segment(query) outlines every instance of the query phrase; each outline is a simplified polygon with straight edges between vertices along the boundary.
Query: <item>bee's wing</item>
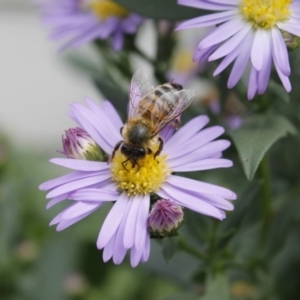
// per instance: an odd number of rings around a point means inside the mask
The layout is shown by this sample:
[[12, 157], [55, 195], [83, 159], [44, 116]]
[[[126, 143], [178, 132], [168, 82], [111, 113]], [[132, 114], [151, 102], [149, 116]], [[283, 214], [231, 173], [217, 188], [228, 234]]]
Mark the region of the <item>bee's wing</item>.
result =
[[128, 120], [132, 119], [133, 117], [136, 113], [137, 108], [140, 101], [142, 99], [146, 96], [154, 91], [154, 87], [150, 85], [147, 75], [140, 69], [138, 69], [134, 74], [132, 78], [129, 92], [128, 113]]
[[[195, 97], [195, 92], [196, 91], [192, 90], [183, 89], [183, 90], [165, 94], [160, 97], [163, 102], [167, 103], [169, 104], [164, 107], [166, 108], [161, 107], [160, 103], [162, 101], [156, 101], [156, 104], [160, 106], [158, 109], [163, 115], [163, 110], [165, 110], [166, 111], [165, 116], [160, 122], [157, 122], [157, 124], [153, 124], [153, 137], [157, 134], [167, 125], [181, 115], [181, 114], [193, 101]], [[170, 108], [170, 99], [173, 99], [172, 103]]]

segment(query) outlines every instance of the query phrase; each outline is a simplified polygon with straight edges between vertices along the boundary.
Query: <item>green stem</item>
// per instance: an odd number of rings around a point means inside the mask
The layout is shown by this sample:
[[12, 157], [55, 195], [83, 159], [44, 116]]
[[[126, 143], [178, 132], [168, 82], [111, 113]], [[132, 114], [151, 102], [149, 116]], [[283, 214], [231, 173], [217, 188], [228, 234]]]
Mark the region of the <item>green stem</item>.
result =
[[179, 246], [181, 250], [183, 250], [188, 253], [196, 257], [201, 259], [202, 260], [207, 260], [207, 256], [203, 253], [200, 252], [193, 247], [184, 240], [181, 237], [178, 242], [178, 246]]
[[263, 180], [262, 189], [261, 187], [262, 202], [261, 200], [262, 208], [262, 222], [261, 239], [261, 243], [263, 246], [265, 242], [270, 228], [272, 216], [272, 205], [271, 184], [271, 176], [270, 171], [269, 160], [267, 154], [266, 154], [262, 161], [261, 161], [259, 169], [260, 169], [260, 173], [261, 177]]

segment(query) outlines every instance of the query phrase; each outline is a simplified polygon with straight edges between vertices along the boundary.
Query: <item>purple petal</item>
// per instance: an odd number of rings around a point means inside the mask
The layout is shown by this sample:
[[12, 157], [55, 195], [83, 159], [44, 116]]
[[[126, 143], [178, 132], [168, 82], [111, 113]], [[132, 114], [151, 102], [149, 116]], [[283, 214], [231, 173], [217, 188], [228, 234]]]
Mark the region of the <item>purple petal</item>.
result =
[[271, 42], [271, 37], [272, 36], [268, 35], [268, 39], [266, 39], [263, 53], [261, 55], [264, 57], [262, 70], [258, 73], [258, 94], [263, 94], [266, 90], [269, 82], [272, 64]]
[[[82, 128], [86, 130], [89, 134], [104, 151], [109, 154], [111, 153], [113, 148], [118, 141], [111, 138], [110, 132], [104, 126], [102, 129], [102, 122], [100, 122], [98, 118], [96, 118], [94, 114], [81, 104], [73, 103], [71, 106], [71, 110], [79, 121]], [[101, 128], [101, 133], [100, 131]]]
[[68, 198], [68, 193], [64, 194], [63, 194], [57, 197], [55, 197], [48, 202], [46, 206], [46, 209], [48, 209], [62, 201]]
[[122, 49], [124, 42], [124, 35], [122, 31], [118, 30], [114, 33], [112, 40], [112, 45], [114, 50], [118, 52], [119, 51]]
[[217, 49], [218, 45], [218, 44], [211, 47], [204, 49], [198, 49], [196, 53], [195, 53], [193, 57], [193, 61], [199, 60], [198, 63], [199, 67], [204, 63], [206, 63], [208, 59], [209, 56]]
[[129, 211], [131, 206], [131, 204], [130, 200], [129, 200], [126, 207], [120, 224], [116, 233], [115, 234], [116, 237], [114, 247], [113, 260], [115, 264], [120, 264], [123, 260], [126, 254], [127, 250], [124, 246], [124, 240], [125, 234], [124, 229], [125, 231], [126, 222], [128, 218]]
[[100, 207], [103, 203], [95, 203], [81, 202], [77, 202], [62, 214], [61, 218], [63, 219], [61, 220], [68, 220], [76, 218], [82, 215], [91, 212], [89, 211], [94, 211], [95, 209]]
[[239, 32], [238, 32], [233, 36], [225, 42], [210, 56], [208, 60], [211, 61], [215, 60], [227, 55], [236, 49], [241, 43], [243, 41], [246, 39], [249, 32], [252, 28], [249, 24], [245, 23]]
[[[115, 128], [113, 127], [120, 128], [123, 126], [123, 123], [118, 113], [115, 109], [113, 105], [108, 101], [104, 101], [101, 107], [104, 113], [107, 117], [107, 120], [110, 120], [113, 124], [115, 126], [108, 126], [113, 128]], [[88, 104], [91, 108], [93, 111], [94, 109], [96, 114], [97, 110], [96, 109], [97, 105], [91, 100], [86, 100]], [[120, 132], [119, 130], [118, 133], [119, 134], [120, 134]], [[120, 137], [121, 138], [122, 138], [121, 135], [119, 135]]]
[[223, 219], [224, 215], [219, 209], [192, 195], [185, 192], [183, 192], [175, 186], [169, 184], [165, 184], [162, 189], [157, 192], [158, 195], [163, 198], [170, 199], [171, 199], [188, 208], [202, 214], [208, 215], [221, 220]]
[[84, 189], [81, 189], [74, 192], [70, 194], [69, 198], [72, 200], [81, 201], [93, 201], [97, 202], [106, 201], [114, 201], [118, 199], [119, 195], [118, 191], [113, 191], [102, 188], [88, 188]]
[[58, 51], [61, 52], [67, 49], [68, 48], [75, 48], [79, 46], [89, 42], [97, 38], [102, 31], [103, 29], [100, 27], [99, 29], [99, 24], [93, 22], [87, 27], [83, 28], [79, 28], [79, 29], [76, 33], [76, 35], [73, 31], [73, 27], [69, 33], [72, 37], [68, 39], [68, 41], [63, 43], [62, 46], [59, 47]]
[[251, 48], [250, 45], [251, 41], [250, 37], [251, 35], [249, 34], [245, 42], [244, 46], [239, 54], [236, 59], [229, 77], [227, 86], [230, 88], [234, 87], [236, 84], [240, 79], [249, 61]]
[[117, 18], [111, 17], [113, 18], [109, 18], [104, 22], [102, 22], [101, 31], [99, 31], [99, 38], [103, 39], [103, 40], [108, 38], [116, 29], [118, 25], [119, 21], [119, 19]]
[[257, 91], [258, 85], [257, 86], [258, 77], [258, 73], [252, 65], [251, 67], [249, 79], [248, 86], [248, 92], [247, 96], [249, 100], [252, 100], [255, 95]]
[[212, 33], [202, 40], [199, 46], [202, 49], [207, 48], [220, 43], [226, 40], [237, 33], [244, 25], [244, 21], [240, 18], [236, 17], [231, 20], [221, 25], [215, 29]]
[[146, 236], [145, 247], [144, 245], [144, 250], [141, 261], [144, 262], [145, 262], [149, 259], [150, 249], [150, 236], [148, 233]]
[[275, 27], [271, 30], [272, 40], [272, 56], [278, 67], [285, 76], [289, 76], [291, 71], [290, 68], [289, 59], [286, 45], [285, 44], [282, 36], [279, 30]]
[[186, 141], [184, 141], [179, 145], [174, 146], [170, 152], [168, 156], [168, 161], [184, 155], [188, 155], [191, 151], [192, 152], [206, 144], [210, 142], [224, 133], [224, 128], [220, 126], [215, 126], [204, 129]]
[[72, 169], [82, 171], [106, 171], [110, 168], [106, 162], [102, 162], [83, 160], [78, 159], [60, 158], [54, 158], [49, 161], [55, 164], [59, 165]]
[[210, 159], [205, 159], [200, 161], [194, 162], [176, 167], [173, 167], [171, 164], [170, 166], [174, 171], [175, 172], [187, 172], [205, 170], [220, 168], [227, 168], [232, 166], [233, 165], [232, 161], [225, 159], [216, 159], [208, 158]]
[[160, 137], [162, 137], [165, 142], [169, 140], [174, 133], [175, 132], [175, 128], [172, 126], [165, 126], [159, 133]]
[[257, 29], [255, 34], [252, 46], [251, 53], [251, 60], [252, 64], [257, 71], [259, 71], [262, 69], [263, 65], [263, 55], [261, 55], [261, 52], [265, 50], [264, 49], [266, 45], [266, 38], [268, 41], [269, 32], [268, 32], [265, 30], [261, 30]]
[[46, 198], [52, 198], [60, 195], [66, 193], [83, 188], [88, 187], [94, 184], [99, 183], [99, 184], [104, 181], [110, 178], [110, 176], [111, 176], [109, 172], [107, 172], [103, 174], [96, 174], [92, 176], [85, 178], [73, 181], [59, 186], [46, 195]]
[[295, 25], [294, 23], [286, 22], [281, 22], [283, 23], [278, 23], [277, 25], [280, 29], [288, 32], [294, 35], [299, 36], [300, 36], [300, 28], [299, 24]]
[[129, 200], [128, 196], [124, 193], [122, 193], [110, 211], [105, 220], [102, 227], [98, 237], [97, 244], [98, 249], [100, 249], [104, 248], [111, 238], [115, 233], [119, 226], [123, 217], [125, 209]]
[[238, 55], [243, 47], [244, 46], [242, 42], [241, 44], [237, 46], [234, 50], [225, 57], [216, 69], [213, 74], [213, 76], [215, 76], [222, 72]]
[[179, 176], [171, 175], [173, 176], [168, 177], [168, 183], [172, 185], [177, 186], [180, 188], [183, 187], [191, 191], [197, 191], [202, 193], [214, 195], [219, 196], [226, 199], [235, 200], [237, 195], [230, 190], [216, 185], [215, 185], [195, 180]]
[[[141, 259], [144, 251], [144, 247], [140, 248], [141, 249], [136, 249], [134, 246], [132, 249], [131, 247], [131, 251], [130, 258], [131, 265], [134, 269], [137, 266]], [[146, 241], [146, 237], [144, 237], [143, 240]]]
[[135, 241], [135, 247], [138, 251], [141, 247], [143, 247], [145, 241], [142, 239], [146, 236], [144, 233], [145, 229], [147, 232], [147, 218], [149, 213], [150, 203], [150, 199], [149, 195], [145, 195], [142, 200], [142, 202], [139, 210], [138, 213], [136, 224]]
[[111, 259], [114, 253], [114, 247], [116, 236], [115, 234], [114, 234], [106, 245], [103, 250], [103, 261], [106, 262], [110, 259]]
[[165, 144], [163, 150], [162, 154], [174, 152], [171, 150], [174, 149], [179, 145], [181, 145], [186, 141], [187, 141], [199, 131], [209, 122], [209, 118], [206, 116], [198, 116], [190, 121], [174, 134]]
[[131, 248], [134, 244], [135, 235], [136, 229], [136, 224], [138, 213], [139, 210], [142, 203], [143, 197], [139, 195], [136, 195], [136, 196], [129, 199], [130, 204], [131, 203], [126, 219], [123, 241], [123, 246], [127, 249]]
[[95, 209], [91, 210], [90, 211], [75, 218], [68, 220], [62, 220], [58, 225], [56, 228], [56, 231], [61, 231], [78, 222], [86, 217], [99, 208], [97, 206]]
[[64, 214], [66, 212], [74, 206], [76, 205], [76, 203], [71, 205], [66, 208], [60, 213], [51, 221], [49, 225], [51, 226], [59, 223], [59, 225], [57, 227], [57, 231], [60, 231], [70, 226], [84, 218], [90, 214], [97, 209], [98, 209], [98, 206], [94, 208], [94, 209], [82, 214], [79, 216], [75, 218], [68, 220], [64, 220], [62, 217]]
[[236, 11], [230, 10], [228, 11], [221, 12], [219, 13], [211, 14], [194, 18], [184, 22], [179, 25], [175, 30], [190, 29], [190, 28], [205, 27], [219, 24], [224, 22], [227, 21], [232, 18], [232, 16], [236, 14]]
[[283, 85], [287, 92], [290, 92], [291, 90], [291, 85], [290, 81], [288, 77], [284, 75], [278, 67], [276, 62], [274, 60], [274, 64], [277, 71], [279, 77]]
[[231, 0], [227, 1], [227, 3], [214, 1], [200, 0], [179, 0], [176, 2], [180, 5], [195, 7], [197, 8], [211, 10], [225, 10], [234, 9], [237, 5], [236, 6], [236, 1]]
[[169, 164], [174, 168], [190, 163], [195, 163], [198, 161], [209, 158], [217, 154], [226, 149], [230, 146], [230, 142], [226, 140], [220, 140], [209, 143], [202, 147], [191, 150], [193, 151], [187, 152], [181, 156], [171, 160], [168, 160]]
[[95, 176], [99, 174], [99, 172], [74, 172], [68, 174], [45, 182], [39, 186], [39, 189], [42, 190], [48, 190], [63, 184], [74, 181], [76, 180], [85, 178]]

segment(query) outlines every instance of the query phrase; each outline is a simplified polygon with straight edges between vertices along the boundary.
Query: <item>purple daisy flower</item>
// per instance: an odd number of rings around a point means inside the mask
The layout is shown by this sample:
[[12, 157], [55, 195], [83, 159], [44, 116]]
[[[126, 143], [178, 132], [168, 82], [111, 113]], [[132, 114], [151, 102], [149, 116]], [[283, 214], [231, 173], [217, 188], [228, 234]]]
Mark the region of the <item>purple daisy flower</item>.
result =
[[76, 47], [90, 42], [96, 39], [107, 40], [110, 36], [112, 39], [112, 46], [115, 51], [120, 51], [123, 46], [125, 34], [134, 34], [145, 18], [130, 12], [124, 8], [110, 0], [48, 0], [40, 4], [43, 22], [49, 26], [52, 31], [51, 38], [55, 40], [64, 40], [60, 50], [64, 50], [68, 48]]
[[290, 92], [291, 88], [289, 79], [290, 71], [289, 59], [286, 45], [281, 30], [297, 36], [300, 36], [300, 1], [296, 0], [229, 0], [225, 1], [215, 0], [178, 0], [179, 4], [202, 9], [206, 9], [220, 12], [195, 18], [182, 23], [177, 29], [183, 29], [219, 25], [216, 29], [199, 43], [198, 48], [194, 55], [194, 60], [201, 64], [206, 60], [211, 61], [224, 58], [213, 74], [216, 75], [223, 71], [230, 63], [234, 61], [230, 76], [228, 80], [228, 88], [235, 86], [243, 74], [249, 61], [251, 62], [250, 74], [248, 84], [248, 99], [252, 99], [256, 93], [263, 94], [267, 87], [273, 62], [276, 70], [286, 91]]
[[[49, 161], [75, 171], [58, 178], [53, 179], [40, 185], [40, 190], [51, 190], [45, 198], [51, 199], [48, 204], [48, 208], [66, 199], [71, 200], [72, 204], [66, 208], [51, 221], [50, 225], [58, 224], [57, 231], [62, 230], [81, 220], [102, 206], [106, 202], [116, 201], [106, 218], [100, 231], [97, 242], [97, 248], [103, 249], [103, 260], [107, 261], [112, 258], [115, 264], [121, 264], [126, 254], [127, 250], [131, 250], [130, 260], [133, 268], [141, 261], [146, 262], [150, 252], [150, 236], [147, 226], [147, 222], [150, 205], [150, 194], [155, 193], [164, 199], [171, 199], [179, 205], [221, 220], [226, 217], [224, 210], [233, 210], [233, 205], [225, 199], [236, 200], [236, 195], [231, 191], [225, 188], [172, 174], [175, 172], [183, 172], [205, 170], [217, 168], [226, 168], [232, 166], [232, 161], [222, 158], [222, 151], [229, 147], [230, 143], [226, 140], [213, 141], [225, 131], [219, 126], [202, 129], [210, 120], [205, 116], [198, 116], [174, 133], [173, 126], [166, 127], [159, 133], [164, 142], [164, 146], [161, 154], [156, 157], [152, 154], [148, 154], [145, 158], [139, 161], [139, 166], [132, 166], [129, 162], [124, 169], [123, 163], [127, 159], [120, 151], [116, 151], [115, 156], [112, 162], [105, 162], [66, 158], [54, 158]], [[69, 115], [107, 154], [111, 155], [117, 143], [122, 139], [120, 129], [123, 125], [122, 121], [110, 102], [106, 101], [100, 106], [91, 100], [86, 99], [87, 107], [78, 103], [73, 103], [70, 107]], [[129, 102], [129, 115], [133, 110], [133, 105], [139, 101], [141, 93], [133, 93], [134, 100]]]

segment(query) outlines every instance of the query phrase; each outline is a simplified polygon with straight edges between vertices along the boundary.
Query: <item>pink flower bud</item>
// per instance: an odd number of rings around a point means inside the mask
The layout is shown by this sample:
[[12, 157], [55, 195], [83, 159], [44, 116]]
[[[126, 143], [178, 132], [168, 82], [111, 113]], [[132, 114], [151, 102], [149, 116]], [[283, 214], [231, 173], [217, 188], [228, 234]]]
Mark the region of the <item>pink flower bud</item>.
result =
[[150, 233], [153, 237], [161, 237], [172, 236], [177, 235], [177, 231], [182, 224], [184, 218], [184, 214], [181, 206], [175, 202], [167, 199], [159, 200], [153, 204], [152, 208], [148, 217], [148, 226]]

